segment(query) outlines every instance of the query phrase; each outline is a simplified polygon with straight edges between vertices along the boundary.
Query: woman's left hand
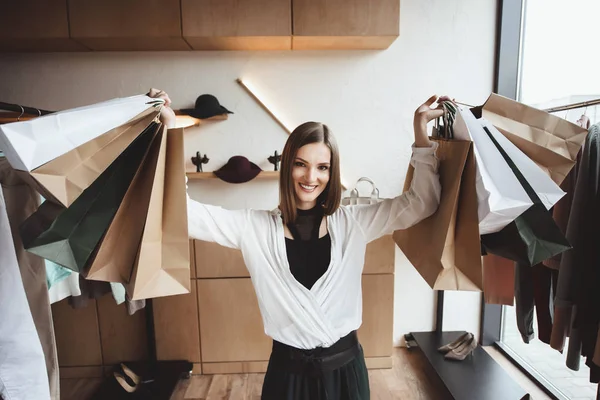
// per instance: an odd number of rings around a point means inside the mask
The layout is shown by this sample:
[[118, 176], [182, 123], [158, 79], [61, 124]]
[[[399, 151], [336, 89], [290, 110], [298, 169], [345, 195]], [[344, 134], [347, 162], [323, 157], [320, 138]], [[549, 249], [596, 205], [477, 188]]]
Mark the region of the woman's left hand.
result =
[[166, 92], [155, 88], [151, 88], [147, 95], [152, 98], [162, 98], [165, 102], [162, 108], [161, 107], [160, 118], [161, 122], [168, 128], [173, 128], [176, 124], [176, 117], [174, 111], [170, 108], [171, 100]]
[[[444, 112], [441, 103], [446, 100], [450, 100], [450, 98], [446, 96], [438, 97], [437, 95], [433, 95], [415, 111], [413, 123], [415, 138], [415, 147], [430, 147], [431, 143], [428, 137], [427, 128], [427, 124], [431, 121], [442, 116]], [[430, 106], [437, 102], [438, 106], [434, 108]]]

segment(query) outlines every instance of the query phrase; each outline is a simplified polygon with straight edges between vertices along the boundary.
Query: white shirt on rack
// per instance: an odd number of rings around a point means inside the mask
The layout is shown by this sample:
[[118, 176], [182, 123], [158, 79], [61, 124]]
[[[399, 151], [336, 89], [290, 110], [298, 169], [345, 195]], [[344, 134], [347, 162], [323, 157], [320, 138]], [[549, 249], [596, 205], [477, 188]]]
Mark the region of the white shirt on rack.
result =
[[415, 169], [412, 184], [409, 190], [395, 198], [368, 205], [342, 206], [332, 215], [327, 216], [327, 224], [331, 240], [331, 262], [326, 272], [309, 290], [296, 280], [290, 271], [286, 251], [284, 228], [279, 209], [269, 211], [248, 209], [244, 210], [227, 210], [221, 207], [203, 204], [188, 198], [188, 214], [189, 236], [194, 239], [212, 242], [241, 251], [255, 290], [266, 334], [277, 341], [301, 349], [312, 349], [318, 347], [329, 347], [362, 324], [362, 298], [361, 281], [367, 243], [396, 230], [408, 228], [434, 213], [439, 204], [441, 190], [438, 173], [438, 161], [434, 154], [438, 144], [432, 141], [432, 146], [425, 148], [413, 147], [411, 162]]

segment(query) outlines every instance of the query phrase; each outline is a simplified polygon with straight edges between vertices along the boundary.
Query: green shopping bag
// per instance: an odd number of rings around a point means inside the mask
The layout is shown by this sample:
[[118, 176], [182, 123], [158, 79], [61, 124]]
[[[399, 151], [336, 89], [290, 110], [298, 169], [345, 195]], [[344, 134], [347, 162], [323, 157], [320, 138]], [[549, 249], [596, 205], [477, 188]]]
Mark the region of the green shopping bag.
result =
[[[46, 226], [51, 217], [43, 214], [48, 211], [41, 207], [21, 226], [21, 234], [23, 238], [25, 250], [77, 272], [83, 272], [94, 251], [99, 244], [112, 221], [138, 169], [142, 163], [154, 138], [161, 125], [157, 123], [152, 123], [109, 166], [70, 206], [59, 213], [46, 230], [38, 234], [41, 225], [34, 221], [45, 221]], [[37, 230], [30, 228], [37, 226]]]

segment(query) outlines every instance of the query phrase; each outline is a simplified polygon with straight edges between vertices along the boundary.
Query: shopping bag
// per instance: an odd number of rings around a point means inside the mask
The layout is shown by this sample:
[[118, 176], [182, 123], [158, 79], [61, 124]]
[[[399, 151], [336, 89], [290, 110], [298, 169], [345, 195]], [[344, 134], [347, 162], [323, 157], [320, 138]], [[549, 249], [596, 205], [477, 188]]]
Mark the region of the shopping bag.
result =
[[12, 167], [17, 170], [30, 171], [58, 157], [99, 136], [136, 118], [145, 111], [151, 108], [161, 108], [164, 103], [163, 99], [152, 98], [143, 95], [119, 98], [87, 106], [62, 111], [42, 116], [31, 120], [0, 125], [0, 146]]
[[30, 252], [77, 272], [83, 272], [91, 255], [109, 226], [116, 212], [158, 129], [159, 124], [153, 123], [98, 177], [91, 186], [87, 188], [71, 206], [67, 208], [54, 220], [49, 228], [31, 242], [26, 248]]
[[78, 198], [81, 193], [95, 181], [98, 177], [132, 142], [138, 136], [149, 126], [160, 111], [152, 108], [141, 113], [138, 117], [99, 136], [29, 172], [16, 170], [17, 174], [34, 188], [46, 199], [68, 207]]
[[488, 131], [492, 133], [494, 138], [494, 144], [498, 143], [502, 150], [509, 158], [528, 183], [546, 209], [551, 209], [566, 193], [553, 181], [550, 176], [509, 140], [492, 124], [484, 118], [480, 118], [479, 121], [487, 134]]
[[[165, 130], [160, 128], [147, 154], [133, 179], [121, 204], [100, 245], [96, 249], [85, 273], [86, 279], [126, 284], [129, 283], [147, 217], [151, 194], [159, 160], [159, 156], [161, 149], [164, 157], [166, 138], [163, 137]], [[161, 168], [164, 163], [161, 159]]]
[[[361, 177], [357, 182], [354, 189], [352, 189], [349, 196], [345, 197], [341, 200], [342, 205], [349, 205], [370, 204], [374, 204], [380, 202], [379, 195], [379, 191], [374, 182], [370, 179], [366, 177]], [[360, 196], [357, 187], [360, 182], [366, 182], [370, 184], [372, 188], [370, 196]]]
[[[442, 290], [481, 291], [483, 287], [477, 208], [477, 197], [475, 187], [475, 164], [471, 141], [450, 140], [431, 138], [438, 142], [437, 156], [439, 160], [439, 171], [442, 190], [440, 204], [434, 214], [408, 229], [395, 231], [393, 235], [394, 240], [418, 272], [433, 289]], [[409, 166], [404, 188], [405, 192], [410, 186], [414, 169]]]
[[130, 281], [126, 288], [131, 299], [135, 300], [188, 293], [190, 292], [190, 265], [185, 172], [183, 128], [169, 129], [163, 137], [152, 188], [146, 220], [136, 260]]
[[490, 125], [484, 126], [484, 130], [494, 143], [533, 202], [533, 206], [526, 211], [499, 232], [488, 234], [481, 236], [482, 245], [485, 252], [503, 257], [526, 265], [533, 266], [555, 255], [572, 248], [554, 221], [551, 215], [532, 186], [530, 182], [516, 165], [504, 147], [500, 143], [503, 136]]
[[459, 109], [454, 126], [454, 135], [457, 140], [472, 140], [475, 163], [475, 171], [476, 175], [475, 184], [478, 202], [477, 206], [478, 214], [480, 235], [499, 231], [534, 204], [533, 203], [504, 159], [484, 130], [480, 121], [476, 119], [470, 110]]
[[555, 183], [560, 185], [569, 172], [575, 164], [577, 155], [584, 143], [588, 132], [583, 128], [564, 119], [499, 95], [492, 93], [482, 107], [482, 117], [491, 122], [505, 136], [530, 158], [545, 169]]

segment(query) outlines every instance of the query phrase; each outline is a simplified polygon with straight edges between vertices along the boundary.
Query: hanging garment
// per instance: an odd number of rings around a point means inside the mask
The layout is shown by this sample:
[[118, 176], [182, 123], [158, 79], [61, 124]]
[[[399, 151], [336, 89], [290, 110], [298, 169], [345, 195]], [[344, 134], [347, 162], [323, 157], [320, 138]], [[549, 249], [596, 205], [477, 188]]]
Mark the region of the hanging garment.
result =
[[60, 396], [58, 360], [50, 304], [46, 279], [45, 265], [44, 260], [35, 255], [29, 253], [24, 250], [19, 233], [19, 227], [23, 221], [33, 213], [39, 205], [40, 197], [34, 190], [20, 179], [5, 158], [0, 158], [0, 183], [2, 187], [15, 250], [26, 295], [33, 320], [35, 324], [45, 357], [52, 399], [59, 400]]
[[[581, 151], [578, 152], [576, 159], [576, 164], [570, 171], [565, 180], [561, 183], [560, 188], [566, 193], [565, 196], [556, 203], [552, 210], [552, 215], [557, 225], [563, 233], [566, 233], [570, 211], [572, 206], [575, 187], [577, 179], [578, 166], [581, 160]], [[549, 259], [544, 261], [543, 264], [550, 268], [555, 269], [559, 268], [562, 256], [562, 252]], [[589, 118], [582, 116], [577, 122], [579, 126], [589, 129]]]
[[61, 281], [71, 275], [71, 271], [53, 262], [48, 260], [44, 260], [45, 264], [47, 283], [48, 288], [51, 289], [53, 285]]
[[50, 287], [49, 292], [50, 303], [53, 304], [62, 300], [68, 297], [81, 295], [81, 291], [79, 285], [79, 274], [74, 272], [63, 279], [55, 283]]
[[533, 338], [535, 334], [534, 329], [534, 310], [537, 317], [538, 333], [538, 339], [543, 342], [550, 344], [554, 307], [554, 293], [556, 293], [556, 287], [558, 275], [556, 271], [551, 269], [540, 263], [531, 267], [520, 263], [515, 263], [515, 301], [517, 324], [519, 330], [525, 343], [529, 343]]
[[[567, 237], [574, 247], [563, 254], [560, 267], [555, 308], [555, 320], [553, 326], [551, 345], [559, 350], [563, 348], [565, 337], [569, 336], [569, 351], [567, 357], [567, 364], [572, 370], [579, 367], [579, 354], [589, 358], [593, 358], [600, 315], [599, 303], [600, 295], [598, 288], [600, 284], [600, 253], [598, 249], [597, 239], [600, 227], [600, 216], [598, 209], [600, 174], [600, 124], [591, 126], [582, 152], [567, 231]], [[592, 376], [597, 373], [592, 365]]]
[[3, 194], [3, 190], [0, 190], [0, 397], [6, 400], [38, 399], [43, 400], [50, 399], [48, 379], [44, 354], [28, 304], [11, 235], [11, 231], [6, 210], [6, 205]]

